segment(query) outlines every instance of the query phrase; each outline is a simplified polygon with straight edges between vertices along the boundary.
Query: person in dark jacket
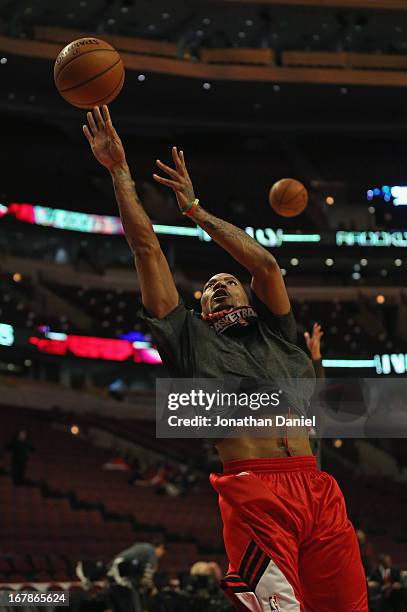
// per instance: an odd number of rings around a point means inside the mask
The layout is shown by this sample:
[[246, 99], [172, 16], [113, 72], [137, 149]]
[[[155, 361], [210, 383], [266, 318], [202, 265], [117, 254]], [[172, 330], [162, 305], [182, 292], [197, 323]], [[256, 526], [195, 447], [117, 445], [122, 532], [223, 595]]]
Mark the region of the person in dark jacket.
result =
[[34, 452], [34, 448], [28, 439], [27, 430], [20, 430], [15, 436], [13, 440], [6, 446], [6, 450], [11, 453], [11, 474], [14, 484], [19, 486], [26, 484], [25, 475], [28, 459], [31, 453]]
[[401, 594], [402, 587], [400, 569], [393, 564], [391, 556], [387, 554], [382, 554], [379, 558], [377, 566], [371, 573], [369, 583], [369, 587], [378, 586], [382, 593], [382, 603], [380, 608], [380, 612], [403, 612]]

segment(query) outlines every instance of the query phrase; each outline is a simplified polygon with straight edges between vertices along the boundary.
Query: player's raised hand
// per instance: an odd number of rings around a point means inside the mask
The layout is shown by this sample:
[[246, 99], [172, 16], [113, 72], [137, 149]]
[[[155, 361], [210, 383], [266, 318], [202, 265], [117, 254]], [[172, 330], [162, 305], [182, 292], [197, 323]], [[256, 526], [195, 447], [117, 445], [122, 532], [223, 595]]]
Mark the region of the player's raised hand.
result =
[[83, 131], [91, 147], [93, 154], [99, 162], [109, 170], [111, 170], [116, 166], [126, 163], [125, 152], [121, 141], [112, 123], [108, 107], [103, 105], [101, 114], [99, 107], [94, 107], [92, 112], [87, 112], [87, 117], [88, 125], [83, 125]]
[[166, 174], [168, 178], [162, 177], [154, 173], [153, 175], [154, 180], [159, 183], [170, 187], [175, 193], [179, 207], [183, 211], [195, 198], [193, 186], [186, 167], [183, 151], [178, 151], [175, 145], [172, 149], [172, 156], [175, 168], [173, 168], [165, 164], [158, 159], [156, 161], [159, 168]]
[[310, 353], [313, 360], [321, 359], [321, 348], [320, 350], [321, 339], [324, 333], [322, 329], [320, 324], [314, 322], [311, 335], [307, 332], [304, 333], [304, 337], [306, 342], [307, 348]]

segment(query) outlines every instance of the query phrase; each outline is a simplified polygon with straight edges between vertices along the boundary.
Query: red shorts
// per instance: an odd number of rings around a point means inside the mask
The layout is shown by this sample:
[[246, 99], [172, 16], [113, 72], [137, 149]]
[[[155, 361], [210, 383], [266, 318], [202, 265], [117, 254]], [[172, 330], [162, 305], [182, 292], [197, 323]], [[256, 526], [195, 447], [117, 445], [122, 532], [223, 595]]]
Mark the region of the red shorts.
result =
[[211, 483], [219, 494], [219, 501], [224, 527], [224, 541], [229, 560], [229, 570], [223, 582], [223, 588], [238, 610], [260, 612], [368, 612], [366, 581], [362, 566], [358, 544], [354, 529], [347, 516], [344, 498], [334, 478], [327, 473], [318, 471], [315, 456], [230, 461], [224, 464], [224, 474], [211, 474]]

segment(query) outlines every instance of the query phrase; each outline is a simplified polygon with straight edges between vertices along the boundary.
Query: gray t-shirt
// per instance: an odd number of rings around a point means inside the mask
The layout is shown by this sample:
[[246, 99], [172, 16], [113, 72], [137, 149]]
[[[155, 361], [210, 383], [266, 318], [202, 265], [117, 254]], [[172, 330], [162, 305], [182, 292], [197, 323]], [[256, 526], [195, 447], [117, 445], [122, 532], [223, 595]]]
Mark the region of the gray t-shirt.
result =
[[122, 586], [127, 586], [131, 585], [131, 580], [120, 575], [119, 566], [124, 562], [136, 563], [140, 567], [141, 573], [140, 577], [147, 586], [152, 584], [152, 576], [157, 571], [158, 561], [154, 546], [149, 543], [140, 542], [135, 544], [116, 555], [112, 562], [108, 573], [116, 582]]
[[157, 558], [154, 546], [149, 543], [140, 542], [135, 544], [121, 552], [116, 556], [122, 558], [127, 561], [137, 560], [143, 565], [150, 564], [155, 570], [157, 566]]
[[248, 319], [249, 324], [243, 326], [235, 325], [220, 333], [207, 321], [202, 320], [200, 314], [186, 309], [181, 299], [176, 308], [163, 319], [152, 318], [143, 308], [140, 313], [140, 318], [149, 326], [163, 362], [172, 377], [187, 378], [248, 379], [261, 381], [264, 388], [264, 381], [275, 383], [285, 382], [284, 387], [290, 401], [298, 412], [305, 415], [315, 386], [315, 374], [311, 361], [296, 344], [297, 333], [295, 320], [292, 311], [285, 315], [274, 315], [252, 291], [251, 304], [257, 316]]

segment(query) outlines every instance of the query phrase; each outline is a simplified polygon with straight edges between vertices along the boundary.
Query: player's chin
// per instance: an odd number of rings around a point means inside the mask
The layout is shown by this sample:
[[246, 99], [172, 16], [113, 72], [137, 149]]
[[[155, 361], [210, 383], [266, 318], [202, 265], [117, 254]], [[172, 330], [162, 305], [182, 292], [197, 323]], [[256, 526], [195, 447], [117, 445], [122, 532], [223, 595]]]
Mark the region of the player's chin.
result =
[[213, 313], [221, 311], [226, 309], [233, 308], [234, 304], [230, 301], [231, 300], [227, 298], [224, 300], [217, 300], [212, 302], [211, 304], [211, 308], [210, 312]]

